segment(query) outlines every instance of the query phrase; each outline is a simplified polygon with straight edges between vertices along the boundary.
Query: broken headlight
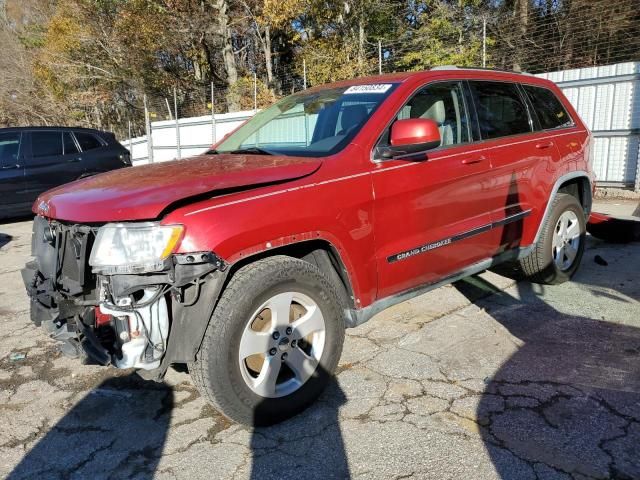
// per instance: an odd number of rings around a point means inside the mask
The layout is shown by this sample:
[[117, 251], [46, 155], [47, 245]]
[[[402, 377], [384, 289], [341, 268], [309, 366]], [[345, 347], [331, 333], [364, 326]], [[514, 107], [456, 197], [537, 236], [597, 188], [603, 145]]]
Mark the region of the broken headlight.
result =
[[172, 253], [180, 240], [184, 229], [179, 225], [164, 226], [154, 222], [142, 222], [140, 223], [127, 223], [107, 224], [99, 228], [90, 256], [89, 263], [93, 268], [93, 273], [112, 274], [128, 274], [152, 272], [163, 270], [166, 258]]

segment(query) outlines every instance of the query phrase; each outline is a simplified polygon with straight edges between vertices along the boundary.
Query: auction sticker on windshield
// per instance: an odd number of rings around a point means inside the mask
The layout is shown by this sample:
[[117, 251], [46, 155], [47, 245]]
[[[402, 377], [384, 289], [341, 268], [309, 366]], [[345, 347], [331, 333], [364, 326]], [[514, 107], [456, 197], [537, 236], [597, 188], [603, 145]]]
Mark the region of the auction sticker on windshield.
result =
[[391, 89], [392, 84], [369, 84], [365, 85], [358, 85], [349, 87], [343, 94], [376, 93], [385, 93], [390, 87]]

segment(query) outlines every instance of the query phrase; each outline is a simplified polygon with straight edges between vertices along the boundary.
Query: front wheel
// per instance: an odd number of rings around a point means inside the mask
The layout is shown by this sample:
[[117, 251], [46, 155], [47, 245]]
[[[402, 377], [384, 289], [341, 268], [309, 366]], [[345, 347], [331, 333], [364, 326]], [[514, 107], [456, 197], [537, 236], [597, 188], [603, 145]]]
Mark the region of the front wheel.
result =
[[299, 413], [318, 397], [325, 387], [339, 360], [344, 339], [344, 324], [343, 311], [335, 288], [316, 266], [304, 261], [284, 256], [274, 256], [243, 267], [234, 274], [218, 302], [207, 329], [196, 361], [190, 365], [190, 371], [199, 390], [222, 414], [237, 422], [248, 425], [270, 425]]

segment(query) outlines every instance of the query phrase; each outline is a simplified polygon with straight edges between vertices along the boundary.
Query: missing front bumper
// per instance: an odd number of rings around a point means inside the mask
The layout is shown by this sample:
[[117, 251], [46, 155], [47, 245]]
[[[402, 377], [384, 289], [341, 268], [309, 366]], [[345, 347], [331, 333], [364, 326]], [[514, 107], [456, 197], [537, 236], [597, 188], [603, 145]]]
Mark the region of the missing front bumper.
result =
[[226, 276], [226, 263], [212, 252], [198, 252], [171, 255], [162, 272], [133, 275], [96, 275], [91, 273], [87, 260], [93, 240], [93, 231], [90, 227], [58, 224], [51, 225], [39, 216], [34, 222], [32, 249], [34, 260], [28, 263], [22, 271], [23, 280], [31, 301], [31, 320], [58, 342], [63, 353], [89, 364], [113, 365], [119, 368], [140, 368], [155, 372], [155, 377], [161, 377], [169, 364], [189, 361], [194, 358], [218, 294]]

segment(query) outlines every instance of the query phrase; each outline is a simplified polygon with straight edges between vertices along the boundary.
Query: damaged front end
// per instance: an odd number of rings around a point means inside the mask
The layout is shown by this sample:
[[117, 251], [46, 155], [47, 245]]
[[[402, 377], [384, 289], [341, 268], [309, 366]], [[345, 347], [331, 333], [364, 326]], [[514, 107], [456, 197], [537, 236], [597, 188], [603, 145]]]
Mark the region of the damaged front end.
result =
[[102, 226], [72, 225], [38, 216], [34, 221], [32, 240], [33, 258], [22, 271], [23, 279], [31, 300], [31, 320], [58, 342], [63, 353], [87, 363], [142, 369], [148, 378], [161, 379], [170, 364], [188, 362], [194, 359], [225, 277], [226, 264], [212, 252], [172, 253], [182, 231], [182, 227], [167, 227], [152, 223], [110, 224]]

